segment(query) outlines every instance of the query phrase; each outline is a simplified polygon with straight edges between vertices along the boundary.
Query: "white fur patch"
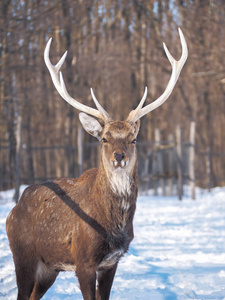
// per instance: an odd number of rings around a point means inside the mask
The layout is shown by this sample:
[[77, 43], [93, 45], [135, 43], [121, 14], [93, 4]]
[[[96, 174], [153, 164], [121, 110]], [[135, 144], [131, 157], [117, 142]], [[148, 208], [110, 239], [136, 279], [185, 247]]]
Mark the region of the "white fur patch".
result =
[[77, 266], [68, 264], [60, 263], [59, 263], [51, 267], [51, 269], [44, 264], [43, 262], [39, 261], [37, 266], [36, 275], [37, 276], [44, 279], [47, 274], [52, 270], [65, 271], [71, 271], [75, 272], [76, 271], [76, 267]]
[[127, 198], [122, 198], [120, 205], [123, 210], [123, 211], [127, 212], [129, 210], [130, 206], [130, 204], [128, 200], [127, 202]]
[[60, 263], [56, 265], [53, 267], [61, 271], [74, 271], [75, 273], [76, 269], [76, 266], [74, 265]]
[[113, 192], [121, 196], [124, 195], [130, 195], [131, 189], [131, 179], [128, 173], [124, 170], [120, 168], [118, 168], [108, 173], [108, 178], [112, 188]]
[[102, 262], [100, 263], [99, 268], [112, 268], [119, 260], [124, 253], [124, 251], [122, 250], [117, 250], [113, 252], [112, 252], [105, 256]]

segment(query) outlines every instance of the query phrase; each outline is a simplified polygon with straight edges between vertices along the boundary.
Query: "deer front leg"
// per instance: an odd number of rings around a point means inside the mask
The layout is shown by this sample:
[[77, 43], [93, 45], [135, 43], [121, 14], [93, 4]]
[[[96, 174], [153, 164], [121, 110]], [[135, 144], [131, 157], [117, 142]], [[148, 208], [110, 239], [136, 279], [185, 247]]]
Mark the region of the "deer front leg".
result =
[[107, 269], [98, 271], [97, 276], [97, 287], [96, 296], [96, 300], [108, 300], [109, 298], [112, 285], [115, 274], [117, 268], [117, 264], [115, 264], [111, 269]]
[[96, 274], [95, 270], [92, 270], [87, 267], [83, 266], [84, 267], [80, 269], [80, 268], [76, 270], [76, 275], [77, 275], [83, 297], [84, 300], [96, 300], [95, 292], [96, 288]]

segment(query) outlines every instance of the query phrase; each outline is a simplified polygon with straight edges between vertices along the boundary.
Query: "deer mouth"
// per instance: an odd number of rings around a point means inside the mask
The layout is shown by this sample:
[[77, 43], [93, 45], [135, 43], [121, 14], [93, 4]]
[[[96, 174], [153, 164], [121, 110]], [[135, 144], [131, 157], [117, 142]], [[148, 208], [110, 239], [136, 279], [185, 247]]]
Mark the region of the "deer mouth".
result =
[[111, 161], [112, 165], [117, 169], [118, 168], [124, 168], [128, 165], [128, 161], [122, 160], [123, 161], [118, 161], [114, 160], [116, 161]]

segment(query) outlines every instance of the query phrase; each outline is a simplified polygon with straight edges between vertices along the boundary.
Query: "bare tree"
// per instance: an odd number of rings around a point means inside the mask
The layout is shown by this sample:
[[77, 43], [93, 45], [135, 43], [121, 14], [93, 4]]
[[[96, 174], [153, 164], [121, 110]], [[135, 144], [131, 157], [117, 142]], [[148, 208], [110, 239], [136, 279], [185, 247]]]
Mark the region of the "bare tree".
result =
[[[2, 0], [1, 5], [1, 31], [0, 54], [1, 58], [0, 103], [0, 145], [1, 183], [6, 188], [13, 185], [16, 153], [15, 136], [17, 114], [20, 113], [22, 118], [22, 141], [21, 178], [30, 178], [30, 183], [36, 178], [77, 175], [75, 150], [78, 124], [75, 111], [60, 101], [52, 86], [42, 59], [43, 49], [49, 37], [53, 37], [56, 45], [52, 52], [54, 62], [61, 56], [65, 48], [69, 50], [69, 55], [66, 60], [65, 79], [69, 91], [75, 94], [78, 99], [84, 99], [85, 105], [92, 105], [89, 88], [93, 88], [102, 105], [113, 113], [114, 119], [123, 119], [131, 109], [135, 107], [143, 92], [146, 82], [150, 83], [149, 90], [148, 103], [156, 99], [166, 86], [170, 72], [170, 67], [162, 52], [161, 41], [170, 41], [172, 52], [178, 57], [180, 46], [176, 31], [177, 26], [182, 28], [188, 40], [190, 56], [179, 82], [171, 97], [170, 103], [166, 103], [161, 110], [144, 118], [142, 124], [145, 129], [140, 132], [139, 140], [153, 140], [155, 128], [160, 128], [164, 138], [174, 132], [175, 125], [182, 124], [184, 129], [184, 139], [188, 139], [188, 128], [191, 121], [196, 121], [196, 146], [201, 153], [208, 149], [210, 159], [211, 185], [224, 184], [225, 162], [219, 157], [212, 154], [224, 152], [225, 147], [224, 115], [225, 107], [225, 63], [224, 59], [225, 39], [225, 2], [220, 0], [210, 1], [170, 0], [146, 1], [125, 0], [85, 1], [72, 0], [60, 1], [18, 1]], [[202, 175], [206, 173], [205, 166], [201, 160], [196, 160], [197, 167], [196, 184], [207, 185]], [[91, 150], [86, 150], [84, 159], [85, 163], [84, 169], [88, 168], [91, 162]], [[50, 147], [41, 154], [39, 150], [32, 152], [32, 147]], [[92, 137], [84, 136], [84, 142], [93, 141]], [[67, 144], [67, 152], [59, 147]], [[49, 150], [55, 144], [59, 148]], [[72, 153], [68, 148], [73, 147]]]

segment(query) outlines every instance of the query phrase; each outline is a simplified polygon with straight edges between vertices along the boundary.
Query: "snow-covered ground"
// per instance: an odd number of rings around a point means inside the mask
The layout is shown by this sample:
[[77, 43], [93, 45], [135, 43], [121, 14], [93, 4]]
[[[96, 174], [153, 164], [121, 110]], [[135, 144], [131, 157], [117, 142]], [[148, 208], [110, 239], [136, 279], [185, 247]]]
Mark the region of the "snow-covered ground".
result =
[[[155, 300], [198, 299], [225, 299], [225, 188], [216, 188], [210, 193], [200, 193], [195, 201], [187, 197], [181, 202], [175, 197], [167, 197], [139, 196], [134, 224], [135, 232], [135, 238], [131, 244], [129, 251], [121, 261], [115, 278], [110, 299], [118, 300], [127, 299]], [[15, 299], [17, 292], [13, 262], [5, 230], [5, 223], [7, 215], [14, 205], [12, 199], [13, 191], [0, 192], [0, 299], [8, 300]], [[60, 274], [54, 285], [46, 294], [43, 299], [55, 300], [62, 299], [66, 300], [75, 299], [82, 299], [77, 280], [72, 272], [66, 272]]]

